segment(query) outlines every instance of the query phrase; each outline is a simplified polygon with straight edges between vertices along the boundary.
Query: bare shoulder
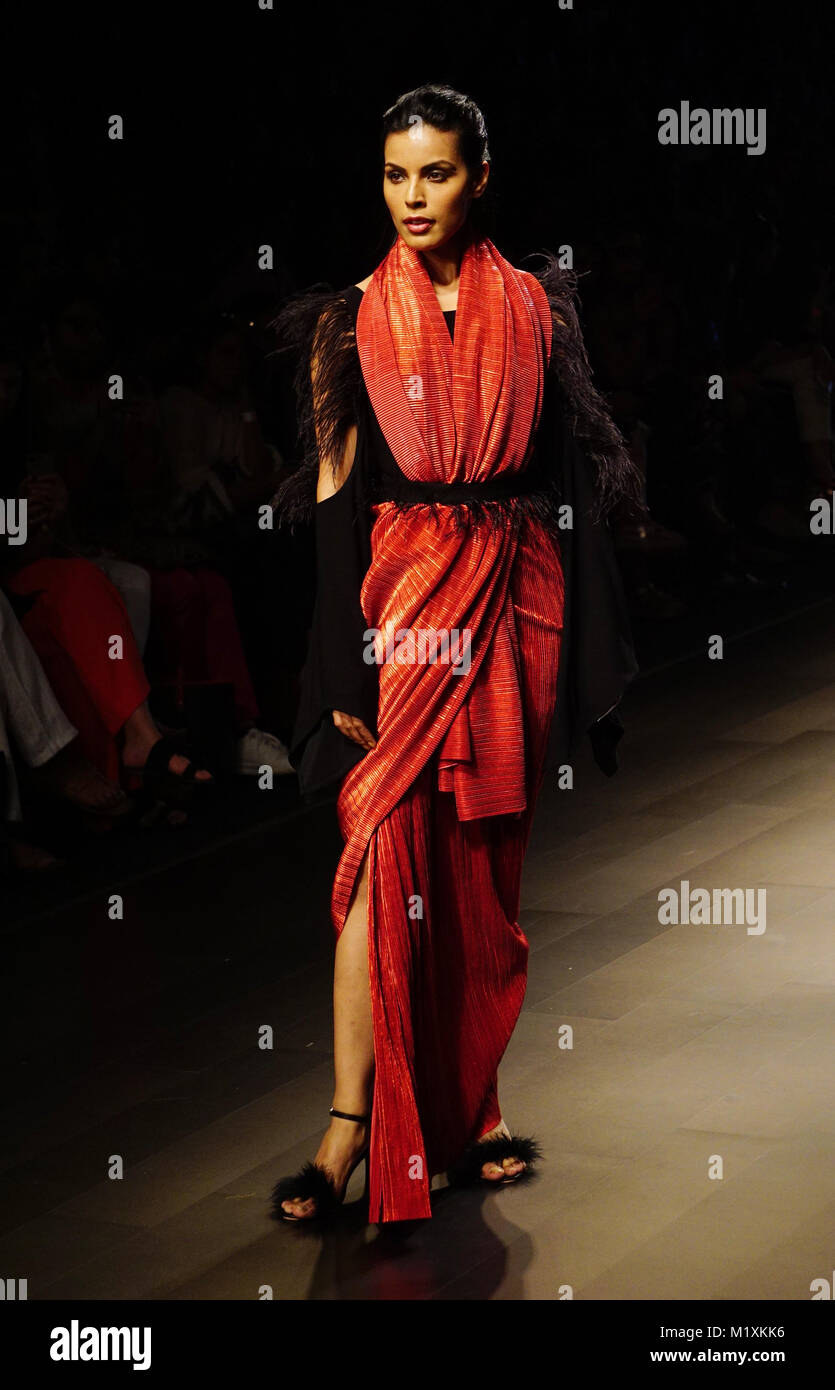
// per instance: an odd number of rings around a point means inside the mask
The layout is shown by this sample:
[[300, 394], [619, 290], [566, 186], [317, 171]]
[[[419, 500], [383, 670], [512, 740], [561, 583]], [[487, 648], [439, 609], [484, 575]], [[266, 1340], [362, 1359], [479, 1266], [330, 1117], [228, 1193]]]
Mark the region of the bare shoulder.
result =
[[373, 277], [373, 273], [370, 275], [356, 285], [356, 289], [357, 288], [364, 292], [370, 283]]

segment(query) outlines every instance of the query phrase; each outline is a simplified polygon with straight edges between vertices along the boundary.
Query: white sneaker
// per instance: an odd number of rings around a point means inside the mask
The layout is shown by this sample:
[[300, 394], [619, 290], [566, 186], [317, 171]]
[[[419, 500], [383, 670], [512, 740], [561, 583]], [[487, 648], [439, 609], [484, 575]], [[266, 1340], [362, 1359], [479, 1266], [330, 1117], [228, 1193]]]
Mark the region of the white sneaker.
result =
[[270, 766], [277, 775], [295, 774], [295, 770], [289, 760], [287, 748], [277, 737], [270, 733], [253, 727], [237, 741], [236, 773], [243, 775], [253, 775], [258, 773], [261, 767]]

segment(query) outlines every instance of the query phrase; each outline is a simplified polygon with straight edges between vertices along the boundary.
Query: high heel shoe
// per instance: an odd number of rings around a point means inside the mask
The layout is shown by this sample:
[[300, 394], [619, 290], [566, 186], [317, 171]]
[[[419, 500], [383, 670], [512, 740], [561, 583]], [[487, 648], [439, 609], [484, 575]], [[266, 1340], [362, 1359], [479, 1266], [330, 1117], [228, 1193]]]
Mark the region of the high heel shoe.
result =
[[[279, 1180], [272, 1192], [272, 1215], [276, 1219], [307, 1224], [330, 1219], [341, 1206], [352, 1174], [361, 1161], [366, 1163], [364, 1197], [368, 1199], [370, 1176], [368, 1157], [369, 1145], [367, 1143], [350, 1170], [341, 1193], [326, 1171], [312, 1162], [306, 1162], [296, 1175]], [[312, 1199], [317, 1203], [314, 1215], [306, 1217], [297, 1216], [284, 1210], [282, 1201], [304, 1201]], [[332, 1116], [365, 1124], [370, 1122], [371, 1116], [350, 1114], [330, 1107], [329, 1112]]]
[[[482, 1183], [494, 1187], [512, 1184], [535, 1176], [535, 1165], [543, 1156], [540, 1145], [533, 1137], [511, 1136], [500, 1135], [486, 1140], [473, 1141], [466, 1147], [461, 1156], [446, 1172], [450, 1186], [461, 1187]], [[483, 1164], [495, 1163], [501, 1166], [503, 1159], [515, 1159], [525, 1164], [521, 1173], [500, 1179], [486, 1179], [482, 1173]]]

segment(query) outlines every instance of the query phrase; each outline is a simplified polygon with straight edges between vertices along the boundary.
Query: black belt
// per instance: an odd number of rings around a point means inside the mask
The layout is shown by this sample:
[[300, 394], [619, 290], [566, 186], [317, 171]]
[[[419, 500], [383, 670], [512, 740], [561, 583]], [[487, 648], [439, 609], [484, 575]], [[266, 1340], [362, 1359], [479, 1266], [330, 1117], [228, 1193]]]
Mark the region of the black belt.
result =
[[392, 483], [387, 479], [378, 483], [379, 501], [412, 502], [432, 502], [451, 504], [478, 501], [501, 500], [529, 494], [541, 489], [542, 481], [531, 468], [516, 474], [506, 472], [484, 482], [463, 482], [446, 484], [433, 482], [415, 481], [404, 478]]

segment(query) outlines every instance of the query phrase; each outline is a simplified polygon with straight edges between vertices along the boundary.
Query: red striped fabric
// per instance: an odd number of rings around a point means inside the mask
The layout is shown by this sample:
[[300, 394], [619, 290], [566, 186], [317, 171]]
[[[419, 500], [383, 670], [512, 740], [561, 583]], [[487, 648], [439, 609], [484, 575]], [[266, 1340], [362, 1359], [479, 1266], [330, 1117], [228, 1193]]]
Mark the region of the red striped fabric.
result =
[[[528, 944], [517, 922], [522, 865], [554, 706], [563, 612], [563, 579], [558, 538], [532, 517], [517, 532], [473, 525], [460, 532], [443, 505], [436, 521], [424, 505], [400, 512], [388, 501], [374, 507], [371, 562], [360, 597], [369, 629], [470, 633], [469, 670], [447, 662], [387, 661], [381, 665], [377, 744], [344, 779], [336, 806], [345, 845], [333, 885], [332, 916], [337, 935], [343, 930], [363, 857], [369, 852], [368, 939], [375, 1059], [369, 1219], [380, 1222], [429, 1217], [429, 1179], [451, 1163], [466, 1143], [499, 1122], [496, 1074], [524, 997]], [[547, 298], [535, 278], [510, 266], [488, 239], [468, 244], [462, 258], [454, 344], [421, 256], [400, 239], [374, 273], [357, 315], [357, 347], [369, 396], [398, 466], [413, 480], [474, 482], [524, 467], [540, 414], [552, 324]]]
[[367, 390], [384, 435], [400, 468], [410, 479], [445, 483], [483, 481], [503, 472], [518, 473], [524, 466], [531, 437], [540, 419], [545, 371], [551, 352], [552, 318], [546, 292], [532, 274], [513, 268], [489, 239], [471, 236], [462, 254], [453, 344], [422, 255], [399, 238], [374, 273], [361, 301], [355, 335]]

